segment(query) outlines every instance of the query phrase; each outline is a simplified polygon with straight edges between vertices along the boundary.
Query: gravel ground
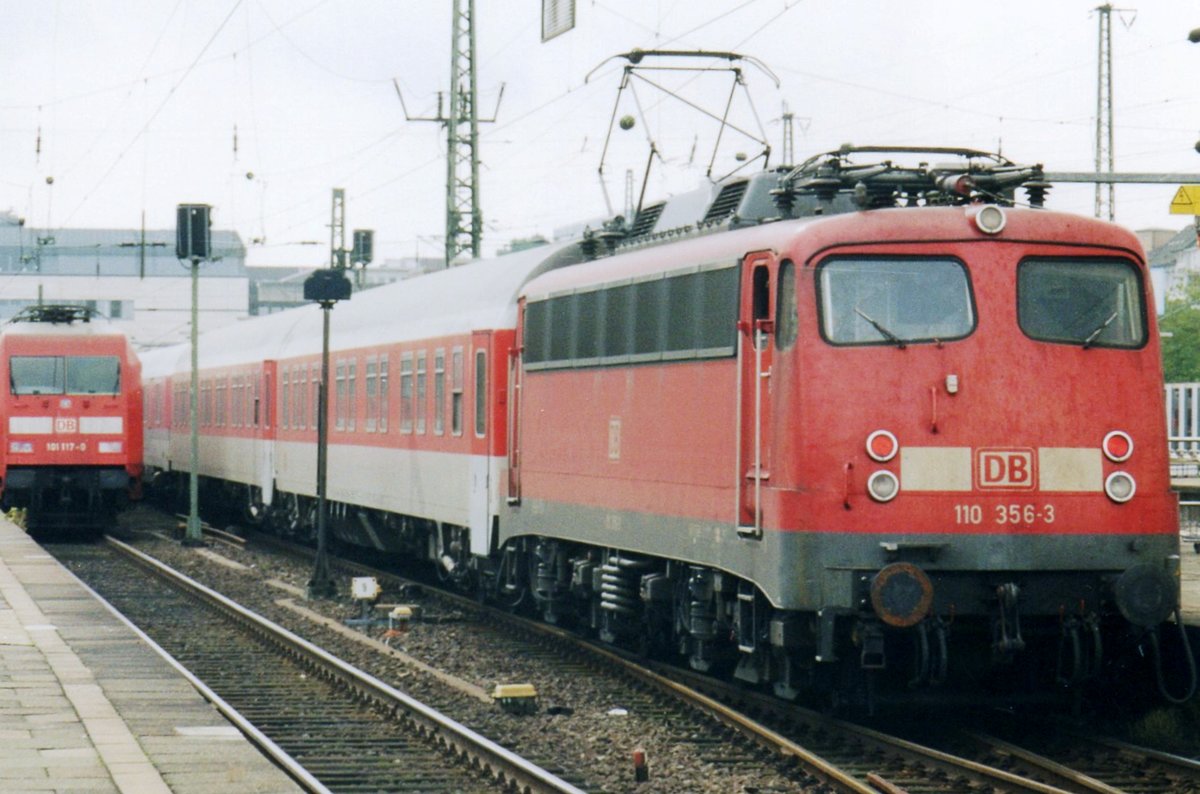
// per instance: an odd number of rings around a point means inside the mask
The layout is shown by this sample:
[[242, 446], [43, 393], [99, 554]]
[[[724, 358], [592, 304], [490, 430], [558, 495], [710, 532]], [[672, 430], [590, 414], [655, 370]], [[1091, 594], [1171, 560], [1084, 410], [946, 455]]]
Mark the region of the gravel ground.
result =
[[[143, 506], [122, 517], [123, 536], [136, 546], [436, 708], [452, 713], [461, 722], [593, 791], [620, 792], [752, 793], [821, 791], [825, 789], [802, 772], [766, 755], [720, 727], [710, 718], [648, 692], [618, 676], [595, 671], [444, 605], [431, 595], [407, 600], [385, 592], [381, 602], [419, 603], [425, 611], [406, 633], [390, 640], [392, 646], [436, 668], [490, 692], [497, 683], [533, 683], [539, 694], [539, 708], [534, 715], [513, 715], [452, 688], [396, 658], [348, 641], [275, 603], [289, 597], [306, 608], [338, 620], [356, 617], [359, 610], [349, 599], [306, 601], [263, 583], [271, 578], [304, 589], [312, 569], [274, 553], [215, 545], [207, 550], [246, 565], [248, 570], [233, 569], [204, 554], [150, 534], [174, 530], [175, 520]], [[635, 783], [632, 759], [635, 749], [643, 749], [648, 760], [649, 781]]]

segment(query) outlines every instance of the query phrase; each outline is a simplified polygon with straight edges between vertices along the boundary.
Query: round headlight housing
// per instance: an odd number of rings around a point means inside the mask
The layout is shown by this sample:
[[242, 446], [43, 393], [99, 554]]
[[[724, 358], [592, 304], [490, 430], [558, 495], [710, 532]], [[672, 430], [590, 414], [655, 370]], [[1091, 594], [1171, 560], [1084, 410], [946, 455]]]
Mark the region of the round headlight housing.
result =
[[867, 489], [870, 496], [878, 502], [885, 503], [895, 498], [901, 488], [898, 479], [891, 471], [881, 470], [871, 474], [867, 482]]
[[1102, 448], [1105, 455], [1109, 460], [1118, 463], [1126, 461], [1131, 457], [1134, 447], [1134, 442], [1128, 434], [1122, 431], [1112, 431], [1105, 436], [1102, 443]]
[[1118, 471], [1109, 475], [1105, 481], [1105, 492], [1111, 500], [1117, 503], [1124, 503], [1132, 499], [1136, 491], [1136, 483], [1133, 477], [1126, 472]]
[[1007, 220], [1005, 212], [998, 206], [989, 204], [982, 207], [976, 212], [974, 218], [976, 226], [983, 232], [990, 235], [997, 234], [1004, 229]]
[[876, 430], [867, 437], [866, 444], [867, 454], [874, 460], [878, 462], [886, 462], [892, 459], [897, 453], [899, 449], [899, 444], [895, 435], [886, 430]]

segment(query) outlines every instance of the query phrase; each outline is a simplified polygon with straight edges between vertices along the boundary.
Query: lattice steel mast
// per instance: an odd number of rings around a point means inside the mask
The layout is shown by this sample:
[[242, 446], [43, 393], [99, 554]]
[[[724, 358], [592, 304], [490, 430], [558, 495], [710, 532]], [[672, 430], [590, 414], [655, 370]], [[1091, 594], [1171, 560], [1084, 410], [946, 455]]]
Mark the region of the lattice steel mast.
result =
[[[1099, 24], [1098, 68], [1095, 145], [1095, 173], [1112, 173], [1115, 169], [1113, 142], [1112, 58], [1111, 13], [1113, 9], [1110, 3], [1097, 8]], [[1111, 183], [1105, 185], [1098, 182], [1095, 187], [1095, 197], [1094, 216], [1101, 219], [1107, 211], [1107, 220], [1115, 219], [1115, 185]]]
[[[433, 117], [415, 117], [408, 114], [398, 82], [393, 80], [407, 120], [434, 121], [445, 125], [447, 133], [447, 165], [445, 247], [446, 265], [450, 265], [458, 254], [469, 250], [473, 259], [480, 256], [483, 223], [479, 191], [479, 171], [478, 124], [495, 121], [495, 113], [491, 118], [481, 119], [477, 112], [476, 51], [474, 22], [475, 0], [454, 0], [452, 10], [451, 76], [448, 111], [443, 115], [442, 91], [438, 96], [438, 114]], [[502, 83], [496, 105], [498, 110], [504, 87]]]
[[448, 143], [445, 248], [448, 267], [459, 253], [469, 249], [474, 259], [481, 255], [482, 221], [479, 190], [478, 129], [474, 18], [475, 0], [454, 0], [452, 13], [451, 78], [449, 113], [446, 120]]

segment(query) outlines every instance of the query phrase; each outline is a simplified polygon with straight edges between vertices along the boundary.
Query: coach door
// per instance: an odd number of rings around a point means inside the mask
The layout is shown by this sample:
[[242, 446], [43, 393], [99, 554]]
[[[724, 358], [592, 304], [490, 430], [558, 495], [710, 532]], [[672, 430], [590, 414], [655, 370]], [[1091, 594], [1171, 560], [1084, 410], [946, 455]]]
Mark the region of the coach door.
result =
[[471, 407], [469, 424], [463, 431], [470, 435], [470, 471], [469, 520], [472, 552], [476, 554], [488, 553], [491, 509], [490, 493], [492, 456], [491, 436], [493, 429], [491, 384], [489, 361], [491, 333], [483, 331], [472, 333], [470, 376], [472, 380], [470, 391]]
[[255, 468], [262, 495], [262, 501], [265, 507], [272, 505], [275, 470], [274, 463], [274, 440], [275, 436], [272, 412], [273, 383], [277, 367], [276, 361], [265, 361], [261, 373], [254, 380], [252, 415], [253, 421], [255, 456]]
[[738, 464], [736, 468], [738, 501], [738, 534], [751, 537], [760, 537], [762, 532], [762, 492], [770, 477], [770, 451], [764, 441], [769, 418], [771, 380], [773, 359], [773, 338], [775, 302], [772, 293], [779, 264], [771, 251], [749, 253], [743, 261], [738, 330]]

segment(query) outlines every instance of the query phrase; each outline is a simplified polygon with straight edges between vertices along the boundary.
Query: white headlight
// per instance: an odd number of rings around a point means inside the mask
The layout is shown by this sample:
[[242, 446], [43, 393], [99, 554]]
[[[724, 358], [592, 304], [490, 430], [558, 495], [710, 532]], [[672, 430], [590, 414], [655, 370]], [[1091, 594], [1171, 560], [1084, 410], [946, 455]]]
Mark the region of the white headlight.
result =
[[1006, 224], [1006, 216], [1003, 209], [995, 205], [984, 205], [975, 215], [975, 222], [978, 228], [985, 233], [990, 234], [996, 234], [1003, 230]]
[[867, 482], [867, 490], [872, 498], [880, 502], [887, 502], [895, 498], [899, 491], [899, 483], [897, 477], [889, 471], [879, 470], [870, 475]]
[[1124, 472], [1118, 471], [1109, 475], [1105, 482], [1105, 492], [1114, 502], [1123, 503], [1132, 499], [1136, 491], [1136, 483], [1132, 476]]
[[123, 450], [123, 442], [119, 441], [98, 442], [98, 451], [101, 453], [121, 453]]

